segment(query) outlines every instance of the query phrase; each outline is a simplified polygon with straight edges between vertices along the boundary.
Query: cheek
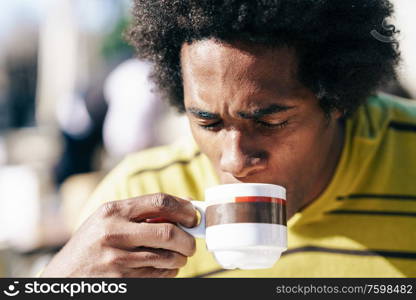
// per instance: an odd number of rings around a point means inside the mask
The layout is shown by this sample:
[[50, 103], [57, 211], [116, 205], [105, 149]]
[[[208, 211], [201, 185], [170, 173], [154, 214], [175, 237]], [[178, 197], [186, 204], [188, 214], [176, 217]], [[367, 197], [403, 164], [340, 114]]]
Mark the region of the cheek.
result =
[[268, 150], [271, 155], [270, 158], [270, 168], [274, 170], [277, 173], [284, 173], [286, 177], [296, 178], [306, 170], [310, 170], [315, 165], [315, 161], [321, 151], [321, 144], [326, 142], [319, 140], [322, 138], [322, 134], [317, 127], [297, 127], [296, 129], [286, 132], [284, 136], [276, 137], [274, 142], [269, 146]]
[[329, 155], [328, 150], [331, 143], [331, 129], [327, 127], [323, 124], [318, 122], [318, 123], [303, 127], [304, 128], [298, 130], [287, 139], [287, 146], [282, 148], [286, 149], [286, 158], [287, 156], [286, 164], [287, 168], [291, 170], [292, 176], [299, 178], [314, 176], [322, 167]]
[[273, 144], [267, 149], [270, 154], [268, 168], [270, 173], [275, 175], [273, 176], [277, 178], [279, 182], [287, 184], [287, 182], [290, 182], [297, 172], [298, 166], [300, 164], [301, 152], [298, 147], [298, 139], [295, 137], [291, 137], [284, 140], [275, 140]]
[[219, 159], [220, 155], [220, 151], [222, 146], [220, 142], [216, 136], [210, 132], [203, 129], [198, 126], [191, 123], [190, 121], [190, 126], [193, 137], [202, 153], [204, 153], [210, 159], [212, 163], [216, 164]]

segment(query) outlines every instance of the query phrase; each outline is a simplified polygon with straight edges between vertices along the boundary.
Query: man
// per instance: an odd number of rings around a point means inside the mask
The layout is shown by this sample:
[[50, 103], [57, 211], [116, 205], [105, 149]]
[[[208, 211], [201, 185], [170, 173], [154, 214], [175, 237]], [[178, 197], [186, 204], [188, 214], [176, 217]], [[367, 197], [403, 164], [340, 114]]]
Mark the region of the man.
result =
[[[384, 95], [371, 96], [380, 85], [393, 76], [398, 59], [394, 35], [391, 43], [380, 42], [369, 34], [374, 28], [382, 35], [388, 34], [382, 26], [383, 20], [391, 15], [392, 7], [388, 1], [339, 0], [317, 1], [301, 0], [249, 1], [161, 1], [137, 0], [134, 7], [135, 22], [130, 37], [140, 56], [155, 63], [153, 78], [172, 104], [187, 114], [196, 144], [183, 142], [134, 154], [125, 159], [103, 182], [85, 208], [81, 220], [85, 220], [68, 243], [44, 270], [43, 276], [171, 277], [176, 276], [281, 277], [382, 276], [416, 276], [416, 189], [414, 182], [416, 171], [415, 149], [416, 109], [413, 104]], [[203, 189], [216, 183], [261, 182], [283, 185], [287, 191], [289, 249], [273, 268], [265, 270], [221, 270], [200, 239], [195, 240], [175, 224], [191, 227], [198, 223], [195, 211], [185, 198], [203, 199]]]

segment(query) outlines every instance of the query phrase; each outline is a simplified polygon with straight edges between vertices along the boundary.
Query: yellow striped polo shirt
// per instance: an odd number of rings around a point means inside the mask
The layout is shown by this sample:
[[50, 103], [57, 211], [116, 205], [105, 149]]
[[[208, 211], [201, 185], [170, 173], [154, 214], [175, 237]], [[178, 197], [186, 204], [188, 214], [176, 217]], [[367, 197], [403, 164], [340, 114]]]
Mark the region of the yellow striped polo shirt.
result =
[[[333, 178], [321, 196], [302, 211], [295, 214], [288, 222], [288, 249], [273, 268], [261, 270], [223, 270], [207, 250], [203, 240], [197, 238], [197, 252], [180, 271], [178, 277], [416, 277], [416, 103], [382, 94], [368, 99], [346, 123], [346, 130], [344, 148]], [[86, 205], [80, 221], [84, 219], [104, 202], [158, 192], [169, 193], [177, 196], [203, 200], [203, 192], [205, 188], [219, 183], [212, 167], [206, 156], [200, 153], [194, 142], [181, 141], [173, 145], [155, 148], [130, 155], [105, 178]]]

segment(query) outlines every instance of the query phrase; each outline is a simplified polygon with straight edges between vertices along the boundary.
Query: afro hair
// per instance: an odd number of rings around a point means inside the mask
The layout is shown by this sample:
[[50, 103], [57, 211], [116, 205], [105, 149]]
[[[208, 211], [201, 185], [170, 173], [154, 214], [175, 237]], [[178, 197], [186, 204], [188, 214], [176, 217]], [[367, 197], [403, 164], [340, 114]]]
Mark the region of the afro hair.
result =
[[[154, 65], [152, 76], [159, 90], [180, 112], [184, 112], [183, 89], [180, 62], [180, 51], [183, 44], [205, 39], [217, 39], [225, 42], [238, 39], [274, 47], [285, 46], [294, 47], [298, 57], [298, 79], [316, 95], [323, 110], [327, 113], [337, 108], [348, 116], [362, 103], [382, 85], [396, 76], [395, 70], [400, 58], [395, 27], [387, 23], [388, 18], [392, 16], [394, 6], [387, 0], [204, 0], [135, 0], [133, 8], [133, 21], [128, 33], [128, 40], [136, 49], [139, 58], [151, 61]], [[389, 39], [382, 41], [372, 36], [372, 31]]]

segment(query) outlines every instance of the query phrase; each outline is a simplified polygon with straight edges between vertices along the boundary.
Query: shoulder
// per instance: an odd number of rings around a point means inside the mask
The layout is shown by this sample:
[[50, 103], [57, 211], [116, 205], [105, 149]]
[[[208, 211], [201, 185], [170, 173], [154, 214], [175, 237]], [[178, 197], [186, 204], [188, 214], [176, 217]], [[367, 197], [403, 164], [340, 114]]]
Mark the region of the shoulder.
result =
[[148, 149], [128, 155], [119, 165], [118, 168], [126, 176], [132, 176], [149, 171], [155, 171], [162, 170], [168, 166], [177, 163], [184, 163], [189, 162], [200, 155], [202, 154], [192, 139], [186, 138], [169, 145], [161, 146]]
[[416, 124], [416, 101], [411, 99], [407, 99], [383, 93], [380, 93], [377, 95], [369, 98], [366, 104], [366, 108], [370, 111], [374, 121], [378, 123], [389, 122], [399, 122], [411, 124]]
[[197, 199], [202, 196], [202, 192], [207, 185], [212, 185], [216, 183], [216, 177], [208, 159], [200, 152], [195, 142], [191, 138], [187, 137], [169, 145], [152, 148], [129, 155], [118, 164], [104, 179], [96, 189], [83, 208], [83, 212], [80, 220], [83, 220], [102, 204], [110, 201], [126, 199], [143, 195], [162, 192], [182, 197], [189, 197]]
[[194, 141], [188, 137], [179, 140], [172, 144], [151, 148], [130, 154], [123, 159], [108, 175], [100, 186], [109, 186], [117, 190], [118, 195], [115, 200], [155, 192], [165, 192], [163, 187], [169, 183], [161, 181], [165, 173], [173, 171], [177, 177], [180, 173], [189, 172], [189, 165], [199, 163], [199, 157], [202, 155]]
[[170, 145], [153, 148], [129, 155], [119, 166], [120, 173], [118, 176], [126, 185], [125, 190], [128, 194], [124, 197], [129, 197], [141, 194], [146, 194], [160, 192], [175, 194], [178, 188], [181, 189], [191, 181], [195, 181], [195, 169], [200, 168], [202, 154], [192, 141], [181, 141]]
[[393, 132], [412, 132], [416, 133], [416, 101], [414, 100], [406, 99], [383, 93], [378, 94], [367, 99], [367, 100], [350, 119], [351, 127], [353, 136], [362, 139], [373, 140], [388, 136], [387, 134]]

